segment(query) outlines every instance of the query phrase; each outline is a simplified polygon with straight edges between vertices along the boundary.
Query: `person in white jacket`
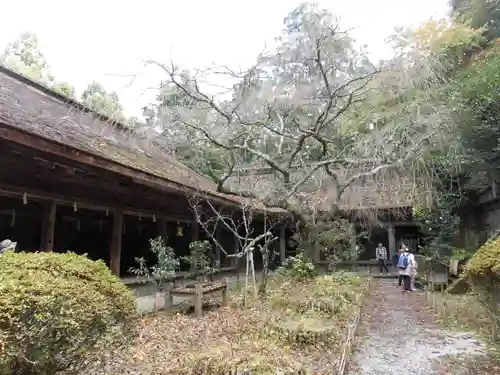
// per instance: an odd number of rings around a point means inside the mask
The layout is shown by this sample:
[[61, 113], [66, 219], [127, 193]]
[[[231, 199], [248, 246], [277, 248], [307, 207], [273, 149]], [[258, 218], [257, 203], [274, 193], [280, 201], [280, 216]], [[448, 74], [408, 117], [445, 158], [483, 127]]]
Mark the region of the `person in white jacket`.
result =
[[403, 291], [408, 293], [411, 289], [411, 278], [413, 271], [413, 265], [415, 264], [415, 260], [414, 256], [404, 244], [402, 248], [403, 251], [399, 258], [398, 265], [398, 270], [399, 274], [403, 279]]
[[409, 264], [410, 284], [410, 291], [414, 291], [416, 290], [415, 285], [415, 280], [416, 278], [418, 265], [415, 258], [414, 254], [410, 251], [409, 252], [409, 258], [410, 264]]

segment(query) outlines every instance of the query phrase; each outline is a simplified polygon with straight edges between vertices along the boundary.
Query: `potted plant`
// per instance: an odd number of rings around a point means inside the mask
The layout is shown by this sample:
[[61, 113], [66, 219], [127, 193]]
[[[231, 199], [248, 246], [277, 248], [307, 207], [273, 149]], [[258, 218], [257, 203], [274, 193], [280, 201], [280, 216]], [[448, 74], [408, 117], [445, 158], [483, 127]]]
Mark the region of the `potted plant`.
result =
[[160, 236], [154, 239], [150, 239], [150, 250], [156, 257], [156, 265], [148, 266], [144, 257], [134, 259], [137, 264], [137, 268], [130, 268], [130, 272], [137, 276], [140, 282], [150, 283], [156, 287], [154, 311], [158, 311], [165, 302], [165, 295], [164, 290], [165, 284], [175, 277], [175, 273], [179, 266], [179, 261], [175, 256], [174, 249], [165, 245], [163, 240]]

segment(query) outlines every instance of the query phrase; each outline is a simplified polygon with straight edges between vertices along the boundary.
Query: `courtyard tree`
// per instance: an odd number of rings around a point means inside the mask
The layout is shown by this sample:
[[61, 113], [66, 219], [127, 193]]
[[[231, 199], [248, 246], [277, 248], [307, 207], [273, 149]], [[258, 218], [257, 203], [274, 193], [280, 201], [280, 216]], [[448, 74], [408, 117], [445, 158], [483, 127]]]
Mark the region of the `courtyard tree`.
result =
[[[252, 68], [238, 73], [224, 66], [201, 70], [191, 73], [182, 70], [173, 63], [149, 62], [162, 69], [165, 76], [163, 85], [183, 99], [173, 107], [156, 108], [156, 122], [175, 128], [185, 142], [208, 145], [225, 155], [230, 155], [225, 176], [236, 176], [243, 165], [254, 169], [266, 167], [275, 176], [275, 180], [261, 189], [252, 188], [254, 195], [270, 206], [277, 206], [293, 212], [299, 221], [299, 232], [308, 235], [314, 222], [329, 222], [351, 212], [361, 212], [365, 207], [361, 185], [379, 189], [386, 199], [382, 204], [395, 203], [390, 192], [406, 184], [405, 200], [429, 202], [433, 175], [426, 168], [428, 150], [450, 149], [448, 141], [453, 128], [440, 88], [446, 80], [449, 67], [437, 58], [429, 41], [442, 36], [445, 30], [438, 30], [427, 39], [417, 32], [400, 31], [394, 41], [395, 57], [375, 65], [329, 12], [310, 4], [303, 4], [291, 12], [285, 20], [285, 26], [273, 50], [261, 52]], [[233, 183], [235, 179], [227, 178], [218, 185], [221, 192], [243, 192], [250, 181]], [[215, 90], [220, 84], [211, 80], [221, 78], [235, 82], [230, 90]], [[303, 187], [313, 181], [319, 185], [314, 194], [303, 194]]]

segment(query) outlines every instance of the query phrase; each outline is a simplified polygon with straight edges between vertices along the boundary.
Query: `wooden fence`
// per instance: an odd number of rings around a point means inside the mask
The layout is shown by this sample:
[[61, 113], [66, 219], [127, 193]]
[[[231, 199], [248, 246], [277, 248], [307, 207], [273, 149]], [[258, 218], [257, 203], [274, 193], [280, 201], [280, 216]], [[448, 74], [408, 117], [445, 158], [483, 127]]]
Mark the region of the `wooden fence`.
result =
[[352, 344], [354, 340], [355, 335], [361, 321], [362, 306], [363, 298], [364, 294], [370, 289], [371, 285], [371, 278], [366, 279], [366, 280], [364, 293], [357, 296], [356, 299], [357, 305], [358, 307], [354, 316], [349, 326], [343, 346], [341, 358], [337, 370], [336, 375], [342, 375], [346, 374], [347, 366], [351, 355], [352, 349]]

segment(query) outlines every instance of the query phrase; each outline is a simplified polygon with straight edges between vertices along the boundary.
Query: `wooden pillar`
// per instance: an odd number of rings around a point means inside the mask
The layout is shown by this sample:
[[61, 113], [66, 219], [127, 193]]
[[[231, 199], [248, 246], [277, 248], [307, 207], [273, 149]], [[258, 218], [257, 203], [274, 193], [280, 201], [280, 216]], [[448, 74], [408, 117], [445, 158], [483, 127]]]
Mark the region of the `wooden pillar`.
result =
[[392, 256], [395, 254], [396, 250], [396, 242], [395, 229], [393, 224], [389, 223], [387, 228], [388, 234], [389, 259], [392, 260]]
[[113, 225], [111, 242], [110, 247], [110, 269], [115, 276], [120, 276], [120, 265], [122, 244], [123, 222], [123, 213], [120, 211], [115, 211], [113, 215]]
[[280, 226], [279, 233], [279, 246], [280, 262], [282, 265], [285, 261], [286, 255], [286, 229], [284, 225]]
[[[240, 243], [239, 239], [235, 234], [234, 236], [234, 245], [233, 254], [237, 254], [240, 250]], [[238, 265], [238, 259], [237, 257], [233, 257], [232, 259], [231, 257], [231, 267], [237, 267]]]
[[42, 229], [40, 249], [42, 251], [53, 251], [54, 247], [54, 240], [56, 217], [56, 202], [52, 201], [48, 202], [45, 208], [42, 220]]
[[158, 236], [162, 239], [165, 246], [167, 246], [168, 237], [167, 230], [167, 221], [165, 218], [161, 218], [157, 220], [157, 224]]
[[221, 239], [221, 228], [218, 224], [215, 229], [215, 239], [218, 245], [216, 245], [215, 250], [215, 255], [216, 267], [220, 267], [221, 263], [221, 251], [220, 246], [222, 246]]
[[356, 226], [353, 222], [351, 229], [351, 248], [354, 252], [356, 250], [357, 242], [357, 233]]
[[192, 241], [198, 241], [199, 237], [199, 229], [198, 222], [195, 214], [192, 224]]

